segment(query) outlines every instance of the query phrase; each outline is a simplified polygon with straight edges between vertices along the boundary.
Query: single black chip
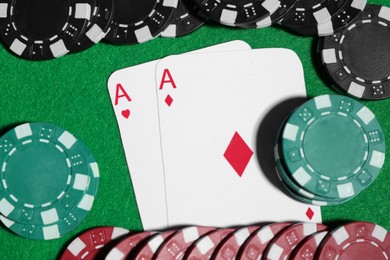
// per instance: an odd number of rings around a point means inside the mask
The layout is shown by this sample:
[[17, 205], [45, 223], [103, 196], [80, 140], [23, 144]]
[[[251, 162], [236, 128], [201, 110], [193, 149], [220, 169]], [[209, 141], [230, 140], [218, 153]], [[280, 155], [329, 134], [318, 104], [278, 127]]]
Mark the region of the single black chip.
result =
[[108, 42], [116, 44], [133, 44], [146, 42], [160, 35], [160, 34], [169, 24], [170, 19], [177, 7], [178, 0], [114, 0], [115, 10], [113, 19], [110, 25], [109, 31], [104, 38]]
[[[310, 26], [323, 22], [330, 19], [332, 14], [336, 13], [340, 8], [337, 0], [299, 0], [293, 9], [286, 13], [281, 23], [283, 26], [295, 28]], [[345, 2], [345, 0], [340, 2]]]
[[4, 0], [0, 6], [0, 35], [6, 47], [16, 55], [26, 59], [35, 60], [45, 60], [59, 57], [68, 53], [86, 27], [87, 23], [91, 16], [91, 6], [87, 0]]
[[87, 49], [91, 47], [102, 39], [103, 39], [106, 34], [111, 22], [113, 17], [114, 7], [114, 0], [90, 0], [92, 8], [92, 15], [91, 19], [88, 23], [86, 30], [85, 28], [85, 33], [80, 36], [76, 44], [71, 48], [70, 52], [75, 53], [80, 52]]
[[240, 27], [247, 28], [263, 28], [268, 27], [276, 23], [281, 20], [282, 20], [286, 13], [290, 11], [298, 2], [298, 0], [280, 0], [280, 4], [278, 9], [274, 12], [263, 19], [253, 24], [246, 25]]
[[367, 5], [360, 19], [356, 21], [346, 29], [331, 36], [325, 37], [322, 44], [323, 48], [321, 52], [322, 63], [326, 72], [339, 89], [355, 98], [372, 100], [390, 98], [390, 7], [374, 5]]
[[346, 27], [360, 15], [366, 5], [367, 0], [315, 0], [317, 1], [309, 0], [299, 0], [293, 9], [285, 14], [284, 18], [281, 21], [281, 25], [299, 34], [313, 36], [311, 35], [324, 36], [328, 36]]
[[199, 6], [202, 12], [203, 12], [212, 20], [227, 26], [236, 26], [245, 27], [246, 25], [250, 25], [262, 20], [268, 16], [273, 13], [279, 8], [280, 4], [280, 0], [239, 0], [241, 1], [233, 0], [194, 0]]
[[174, 38], [190, 34], [191, 33], [198, 29], [204, 24], [207, 19], [206, 17], [202, 17], [202, 13], [200, 12], [199, 7], [196, 3], [191, 0], [179, 0], [177, 9], [175, 10], [173, 15], [170, 20], [168, 27], [162, 32], [160, 36]]

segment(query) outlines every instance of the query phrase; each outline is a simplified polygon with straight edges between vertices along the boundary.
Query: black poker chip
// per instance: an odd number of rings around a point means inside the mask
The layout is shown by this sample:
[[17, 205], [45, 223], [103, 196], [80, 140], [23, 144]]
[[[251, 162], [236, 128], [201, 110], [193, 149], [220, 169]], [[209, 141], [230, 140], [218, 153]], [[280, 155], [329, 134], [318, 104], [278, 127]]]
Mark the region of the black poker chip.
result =
[[318, 36], [328, 36], [346, 27], [358, 17], [362, 12], [368, 0], [343, 0], [339, 1], [333, 0], [321, 0], [317, 1], [307, 0], [299, 0], [294, 9], [285, 14], [284, 18], [281, 21], [281, 25], [299, 34], [311, 36], [311, 35]]
[[168, 27], [162, 32], [160, 36], [165, 37], [174, 38], [190, 34], [191, 33], [198, 29], [204, 24], [207, 19], [204, 15], [200, 12], [199, 7], [194, 1], [190, 0], [179, 0], [177, 8], [174, 12], [169, 23]]
[[92, 16], [90, 21], [89, 21], [84, 33], [80, 36], [75, 45], [71, 48], [70, 52], [75, 53], [83, 51], [91, 47], [102, 39], [103, 39], [106, 34], [113, 17], [114, 9], [114, 0], [90, 0], [92, 8]]
[[239, 1], [233, 0], [194, 0], [199, 6], [202, 12], [203, 12], [212, 20], [228, 26], [235, 26], [244, 27], [247, 25], [255, 24], [257, 22], [265, 18], [276, 11], [280, 5], [280, 0], [243, 0]]
[[374, 5], [367, 5], [360, 19], [351, 24], [348, 28], [340, 32], [322, 39], [322, 45], [321, 58], [324, 69], [335, 84], [342, 92], [356, 98], [371, 100], [390, 98], [390, 7]]
[[108, 42], [116, 44], [129, 44], [142, 43], [150, 40], [160, 35], [160, 34], [169, 24], [170, 19], [177, 7], [178, 0], [135, 0], [131, 1], [125, 0], [114, 0], [115, 12], [108, 32], [104, 38]]
[[91, 15], [91, 6], [87, 0], [6, 0], [1, 3], [0, 30], [0, 35], [5, 45], [10, 51], [23, 58], [33, 60], [44, 60], [56, 58], [67, 54], [84, 30]]
[[272, 14], [268, 15], [261, 20], [255, 23], [247, 25], [240, 26], [240, 27], [247, 28], [263, 28], [268, 27], [276, 23], [281, 20], [282, 20], [286, 13], [290, 11], [298, 2], [298, 0], [280, 0], [280, 4], [278, 9], [274, 12]]
[[[330, 20], [332, 14], [336, 13], [340, 8], [337, 3], [339, 1], [329, 0], [315, 0], [317, 1], [309, 0], [299, 0], [292, 10], [286, 13], [280, 24], [286, 27], [293, 29], [300, 28], [304, 28], [308, 26], [315, 26], [320, 23], [325, 21]], [[342, 3], [345, 1], [341, 1]]]
[[327, 22], [322, 23], [317, 27], [315, 32], [311, 32], [311, 34], [316, 34], [320, 36], [328, 36], [340, 31], [347, 27], [356, 20], [360, 17], [363, 11], [366, 6], [367, 2], [366, 0], [351, 0], [351, 3], [354, 2], [358, 4], [350, 4], [348, 3], [335, 14], [333, 15], [331, 20]]

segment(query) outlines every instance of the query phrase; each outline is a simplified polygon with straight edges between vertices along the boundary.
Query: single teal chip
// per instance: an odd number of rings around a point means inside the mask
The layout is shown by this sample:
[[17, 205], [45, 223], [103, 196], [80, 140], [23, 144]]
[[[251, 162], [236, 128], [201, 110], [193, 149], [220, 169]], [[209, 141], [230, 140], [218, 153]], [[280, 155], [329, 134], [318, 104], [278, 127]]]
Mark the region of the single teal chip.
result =
[[85, 216], [78, 217], [74, 216], [69, 216], [63, 219], [58, 220], [57, 222], [52, 224], [46, 225], [22, 224], [11, 220], [1, 215], [0, 216], [0, 220], [5, 226], [16, 234], [22, 237], [30, 239], [39, 240], [50, 240], [60, 238], [74, 229], [81, 223]]
[[67, 222], [78, 223], [84, 218], [91, 208], [98, 188], [99, 173], [98, 166], [92, 154], [85, 144], [63, 129], [55, 125], [44, 123], [28, 123], [18, 126], [8, 132], [0, 138], [0, 165], [1, 169], [0, 176], [0, 212], [9, 221], [19, 223], [26, 226], [49, 226], [63, 221]]

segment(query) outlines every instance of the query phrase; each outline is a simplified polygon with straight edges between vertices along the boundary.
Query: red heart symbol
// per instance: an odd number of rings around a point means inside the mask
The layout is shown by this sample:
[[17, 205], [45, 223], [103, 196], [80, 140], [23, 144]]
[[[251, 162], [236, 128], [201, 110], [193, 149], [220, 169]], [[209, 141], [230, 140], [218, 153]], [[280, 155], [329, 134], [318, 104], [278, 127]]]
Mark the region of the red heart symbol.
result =
[[127, 119], [129, 118], [130, 114], [130, 110], [128, 109], [124, 110], [122, 110], [121, 114], [123, 114], [121, 115]]

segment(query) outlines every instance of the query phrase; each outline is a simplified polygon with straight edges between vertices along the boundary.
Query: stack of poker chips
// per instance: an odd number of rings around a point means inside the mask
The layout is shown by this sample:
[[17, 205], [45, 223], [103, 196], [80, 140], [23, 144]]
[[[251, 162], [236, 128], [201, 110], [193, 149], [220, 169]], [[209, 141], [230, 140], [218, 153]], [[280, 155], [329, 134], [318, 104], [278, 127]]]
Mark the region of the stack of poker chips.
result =
[[1, 168], [0, 179], [0, 221], [9, 229], [20, 236], [32, 239], [45, 240], [56, 239], [71, 231], [81, 223], [91, 209], [98, 189], [99, 175], [98, 166], [91, 152], [85, 144], [76, 138], [72, 134], [58, 126], [46, 123], [28, 123], [17, 126], [6, 133], [0, 138], [0, 162]]
[[198, 13], [198, 7], [194, 2], [185, 0], [145, 0], [139, 3], [125, 0], [98, 0], [94, 1], [84, 0], [71, 0], [60, 3], [47, 1], [33, 1], [18, 0], [1, 5], [0, 9], [2, 14], [0, 18], [0, 35], [4, 44], [9, 51], [19, 57], [30, 60], [47, 60], [57, 58], [70, 53], [78, 53], [88, 49], [102, 40], [114, 44], [134, 44], [146, 42], [159, 36], [166, 37], [177, 37], [187, 35], [202, 26], [207, 19]]
[[137, 44], [147, 42], [159, 36], [173, 38], [187, 35], [195, 31], [207, 22], [238, 28], [261, 28], [275, 25], [297, 34], [307, 36], [318, 36], [318, 47], [325, 78], [336, 91], [360, 99], [376, 100], [390, 97], [390, 52], [389, 42], [390, 36], [390, 7], [367, 4], [367, 0], [354, 0], [336, 1], [322, 0], [318, 1], [306, 0], [246, 0], [237, 2], [229, 0], [148, 0], [138, 4], [124, 0], [71, 0], [59, 5], [53, 2], [31, 1], [16, 0], [1, 6], [0, 29], [0, 37], [7, 50], [19, 57], [30, 60], [46, 60], [60, 57], [70, 53], [78, 53], [91, 47], [102, 40], [112, 44]]
[[277, 136], [274, 150], [277, 174], [292, 196], [305, 203], [324, 206], [341, 204], [353, 198], [372, 184], [380, 173], [385, 160], [385, 150], [386, 146], [382, 129], [374, 114], [366, 107], [359, 102], [349, 97], [336, 95], [322, 95], [306, 102], [291, 113], [282, 126]]
[[320, 3], [309, 0], [247, 0], [238, 2], [229, 0], [145, 0], [139, 3], [123, 0], [98, 0], [94, 1], [80, 0], [71, 0], [60, 5], [54, 2], [37, 2], [17, 0], [1, 6], [0, 35], [5, 45], [12, 53], [23, 58], [33, 60], [45, 60], [60, 57], [68, 53], [76, 53], [88, 49], [103, 39], [107, 42], [115, 44], [133, 44], [146, 42], [159, 36], [166, 37], [178, 37], [190, 34], [198, 29], [208, 20], [227, 26], [242, 28], [261, 28], [270, 26], [277, 23], [291, 31], [304, 35], [312, 35], [327, 36], [341, 30], [357, 19], [366, 5], [366, 0], [348, 0], [341, 3], [335, 1], [321, 0]]
[[280, 222], [254, 225], [245, 227], [219, 228], [200, 226], [192, 226], [158, 232], [151, 231], [139, 232], [134, 232], [118, 227], [97, 227], [84, 232], [68, 244], [67, 248], [62, 253], [61, 260], [94, 259], [119, 260], [124, 259], [148, 260], [155, 259], [235, 259], [239, 260], [260, 259], [286, 259], [305, 260], [316, 259], [320, 260], [339, 259], [357, 259], [361, 260], [376, 259], [388, 259], [390, 255], [390, 235], [387, 230], [380, 226], [369, 222], [352, 222], [331, 228], [324, 224]]

